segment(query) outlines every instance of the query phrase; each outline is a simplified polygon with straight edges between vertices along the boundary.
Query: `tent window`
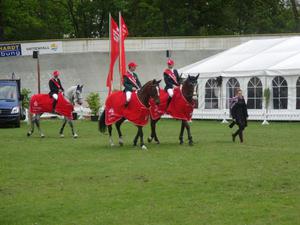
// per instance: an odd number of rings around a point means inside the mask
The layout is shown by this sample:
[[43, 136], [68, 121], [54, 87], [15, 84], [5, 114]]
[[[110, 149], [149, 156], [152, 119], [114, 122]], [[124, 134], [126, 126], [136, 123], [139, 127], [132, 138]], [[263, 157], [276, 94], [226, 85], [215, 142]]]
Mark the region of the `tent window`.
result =
[[299, 77], [296, 84], [296, 109], [300, 109], [300, 77]]
[[248, 83], [248, 89], [247, 87], [248, 94], [248, 98], [247, 105], [248, 109], [262, 109], [262, 99], [263, 101], [262, 94], [263, 96], [262, 84], [261, 80], [257, 77], [252, 77]]
[[276, 109], [287, 109], [288, 101], [288, 87], [287, 82], [283, 77], [279, 76], [278, 76], [274, 78], [272, 82], [273, 96], [273, 108]]
[[205, 89], [205, 109], [218, 109], [218, 89], [216, 81], [214, 79], [210, 79], [206, 82]]
[[234, 97], [235, 93], [238, 88], [240, 88], [240, 85], [237, 79], [235, 78], [230, 78], [227, 83], [226, 86], [226, 108], [230, 108], [228, 107], [229, 105], [229, 99], [233, 97]]

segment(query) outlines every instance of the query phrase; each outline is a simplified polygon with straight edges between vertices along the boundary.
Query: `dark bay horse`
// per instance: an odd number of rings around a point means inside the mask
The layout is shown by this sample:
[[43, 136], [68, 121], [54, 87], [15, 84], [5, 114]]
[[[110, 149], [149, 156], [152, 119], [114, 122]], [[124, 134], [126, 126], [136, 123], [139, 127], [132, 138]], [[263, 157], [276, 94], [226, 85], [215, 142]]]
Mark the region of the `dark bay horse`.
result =
[[[149, 81], [139, 90], [137, 92], [136, 96], [138, 101], [141, 103], [145, 113], [142, 115], [143, 119], [147, 116], [147, 122], [149, 115], [149, 102], [150, 98], [154, 99], [155, 103], [158, 104], [160, 103], [159, 94], [159, 84], [161, 80], [158, 81], [154, 80]], [[108, 98], [107, 97], [105, 110], [103, 112], [100, 117], [99, 124], [99, 131], [103, 133], [106, 131], [106, 127], [108, 127], [110, 145], [112, 146], [114, 145], [112, 137], [112, 124], [107, 125], [106, 120], [108, 116], [106, 115], [109, 111], [107, 103], [114, 97], [112, 93]], [[121, 111], [122, 116], [116, 121], [114, 121], [118, 134], [119, 138], [119, 145], [122, 146], [123, 142], [121, 128], [122, 123], [127, 119], [130, 121], [129, 116], [123, 115]], [[144, 143], [143, 134], [143, 125], [138, 125], [135, 123], [138, 129], [137, 133], [133, 141], [133, 145], [136, 146], [137, 144], [138, 138], [140, 138], [140, 145], [143, 149], [147, 149]], [[128, 105], [129, 109], [133, 103], [132, 98]], [[117, 94], [125, 95], [120, 90]], [[123, 105], [119, 105], [118, 108], [123, 107]], [[139, 111], [139, 108], [136, 108], [136, 111]], [[127, 109], [125, 108], [122, 110], [124, 111]]]
[[[199, 74], [196, 76], [192, 76], [188, 75], [188, 76], [182, 83], [181, 81], [182, 85], [181, 89], [183, 97], [191, 104], [193, 104], [193, 96], [195, 88], [197, 85], [197, 80], [199, 76]], [[184, 131], [186, 128], [188, 137], [189, 143], [189, 145], [193, 145], [193, 141], [191, 133], [190, 126], [187, 120], [182, 120], [181, 124], [181, 128], [179, 138], [180, 144], [184, 144], [183, 137]], [[161, 119], [159, 118], [155, 120], [154, 121], [151, 117], [151, 134], [149, 138], [148, 136], [148, 142], [150, 143], [154, 138], [154, 140], [158, 145], [160, 142], [156, 133], [156, 123]]]

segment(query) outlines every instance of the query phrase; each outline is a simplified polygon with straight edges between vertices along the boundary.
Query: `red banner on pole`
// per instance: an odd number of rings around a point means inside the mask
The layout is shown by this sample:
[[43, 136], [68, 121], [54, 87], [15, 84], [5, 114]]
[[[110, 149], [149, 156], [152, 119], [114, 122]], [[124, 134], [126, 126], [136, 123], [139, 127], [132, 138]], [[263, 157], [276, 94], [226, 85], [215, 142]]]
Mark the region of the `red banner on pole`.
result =
[[120, 80], [122, 84], [123, 79], [123, 75], [125, 75], [126, 71], [126, 59], [125, 50], [125, 46], [124, 42], [126, 38], [128, 35], [128, 30], [126, 25], [121, 15], [122, 14], [119, 14], [120, 32], [120, 55], [119, 62]]
[[109, 96], [111, 93], [113, 79], [113, 75], [114, 67], [115, 62], [119, 55], [119, 29], [117, 24], [110, 15], [110, 63], [109, 72], [107, 78], [106, 85], [109, 89]]

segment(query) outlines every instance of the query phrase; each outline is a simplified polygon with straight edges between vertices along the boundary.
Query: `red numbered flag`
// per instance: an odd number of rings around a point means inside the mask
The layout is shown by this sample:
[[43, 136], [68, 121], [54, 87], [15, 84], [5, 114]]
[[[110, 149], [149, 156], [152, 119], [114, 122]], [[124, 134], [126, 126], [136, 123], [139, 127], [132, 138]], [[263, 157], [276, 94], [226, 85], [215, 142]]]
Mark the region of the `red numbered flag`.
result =
[[121, 15], [120, 16], [120, 52], [121, 50], [120, 55], [119, 69], [120, 69], [121, 78], [122, 80], [122, 76], [126, 73], [126, 59], [125, 50], [125, 46], [124, 42], [128, 35], [128, 29]]
[[114, 18], [110, 17], [111, 22], [110, 33], [110, 65], [109, 72], [107, 78], [106, 85], [109, 89], [109, 94], [111, 93], [111, 89], [113, 80], [113, 76], [114, 66], [115, 62], [119, 55], [119, 29], [117, 23], [112, 19]]

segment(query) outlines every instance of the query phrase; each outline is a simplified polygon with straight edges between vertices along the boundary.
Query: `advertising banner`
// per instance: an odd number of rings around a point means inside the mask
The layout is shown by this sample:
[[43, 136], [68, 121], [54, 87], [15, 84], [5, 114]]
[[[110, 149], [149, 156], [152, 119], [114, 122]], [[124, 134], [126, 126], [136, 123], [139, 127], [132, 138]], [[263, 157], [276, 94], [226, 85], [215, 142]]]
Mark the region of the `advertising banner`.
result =
[[16, 56], [20, 56], [21, 54], [21, 45], [19, 44], [0, 44], [0, 57], [5, 57]]
[[39, 54], [49, 54], [62, 53], [63, 51], [62, 46], [62, 42], [37, 42], [35, 43], [27, 43], [21, 44], [22, 50], [22, 55], [32, 55], [33, 53], [33, 51], [39, 51]]

